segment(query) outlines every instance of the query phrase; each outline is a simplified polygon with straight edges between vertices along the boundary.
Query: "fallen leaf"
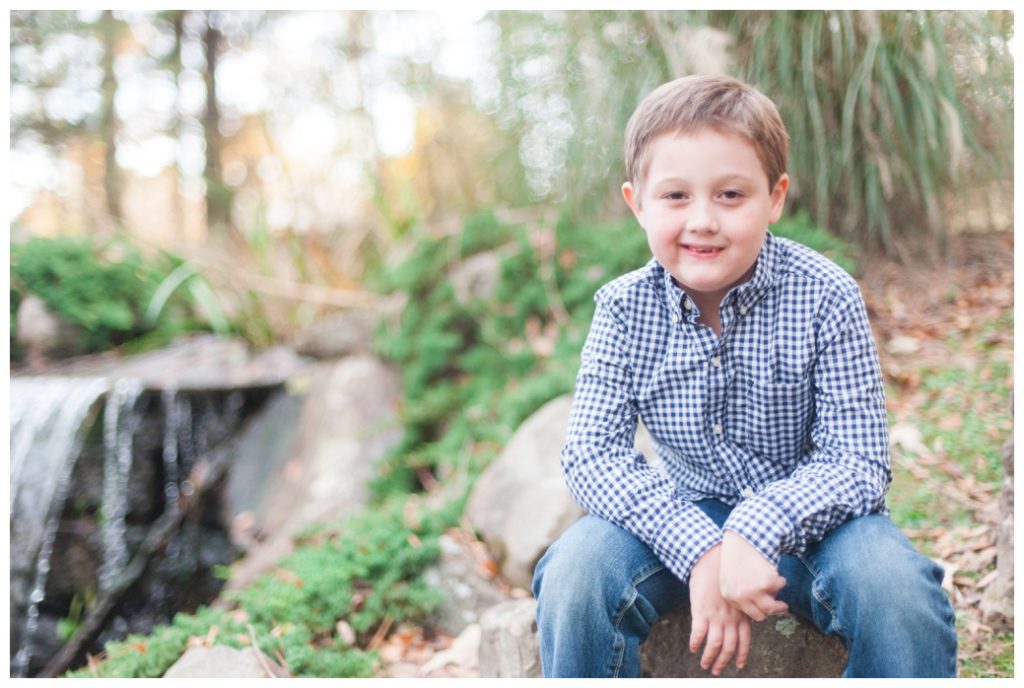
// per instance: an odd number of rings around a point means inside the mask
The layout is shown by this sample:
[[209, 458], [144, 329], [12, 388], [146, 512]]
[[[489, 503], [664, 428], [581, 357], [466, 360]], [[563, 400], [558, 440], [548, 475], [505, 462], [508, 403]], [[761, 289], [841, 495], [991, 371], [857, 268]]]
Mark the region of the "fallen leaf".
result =
[[304, 587], [301, 579], [298, 575], [291, 571], [283, 568], [279, 568], [274, 571], [274, 577], [277, 579], [290, 584], [297, 588], [301, 589]]
[[887, 345], [888, 352], [894, 355], [910, 355], [918, 352], [921, 347], [921, 342], [915, 338], [903, 335], [896, 335], [890, 339]]
[[994, 569], [980, 579], [977, 583], [977, 588], [982, 589], [987, 588], [998, 576], [999, 572], [998, 569]]

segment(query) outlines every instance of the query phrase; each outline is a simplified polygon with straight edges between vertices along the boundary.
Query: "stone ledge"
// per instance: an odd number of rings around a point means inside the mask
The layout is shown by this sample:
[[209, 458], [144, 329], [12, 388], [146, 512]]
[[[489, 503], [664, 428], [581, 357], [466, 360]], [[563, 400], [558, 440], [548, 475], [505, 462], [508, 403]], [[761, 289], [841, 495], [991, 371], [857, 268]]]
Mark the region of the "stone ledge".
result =
[[[751, 648], [746, 668], [738, 671], [732, 663], [722, 672], [721, 677], [754, 678], [783, 678], [840, 677], [847, 660], [847, 652], [837, 638], [823, 635], [811, 624], [793, 615], [783, 615], [752, 624]], [[641, 664], [643, 676], [657, 678], [710, 676], [709, 672], [700, 667], [700, 654], [691, 654], [688, 649], [691, 620], [689, 608], [674, 611], [656, 622], [647, 641], [641, 647]]]
[[[721, 676], [750, 678], [771, 677], [803, 678], [812, 677], [839, 677], [846, 663], [847, 653], [838, 639], [822, 635], [811, 625], [789, 614], [754, 624], [750, 656], [746, 667], [740, 672], [731, 665]], [[481, 620], [481, 638], [479, 664], [481, 678], [517, 677], [532, 678], [540, 676], [540, 665], [535, 618], [536, 600], [530, 598], [502, 603], [485, 613]], [[710, 673], [699, 667], [699, 655], [690, 655], [687, 646], [690, 628], [689, 609], [681, 609], [669, 614], [656, 623], [646, 643], [641, 646], [641, 672], [644, 677], [658, 678], [679, 677], [710, 677]]]

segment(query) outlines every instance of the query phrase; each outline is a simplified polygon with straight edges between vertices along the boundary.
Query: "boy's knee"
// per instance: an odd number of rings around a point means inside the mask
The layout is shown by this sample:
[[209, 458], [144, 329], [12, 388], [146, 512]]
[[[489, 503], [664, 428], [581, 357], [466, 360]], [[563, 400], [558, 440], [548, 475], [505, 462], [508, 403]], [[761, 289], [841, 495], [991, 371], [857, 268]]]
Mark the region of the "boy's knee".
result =
[[606, 607], [612, 598], [616, 599], [632, 586], [627, 556], [619, 558], [623, 548], [633, 547], [633, 542], [621, 542], [626, 532], [604, 520], [591, 516], [585, 516], [572, 526], [548, 549], [535, 568], [532, 587], [540, 609], [567, 608]]

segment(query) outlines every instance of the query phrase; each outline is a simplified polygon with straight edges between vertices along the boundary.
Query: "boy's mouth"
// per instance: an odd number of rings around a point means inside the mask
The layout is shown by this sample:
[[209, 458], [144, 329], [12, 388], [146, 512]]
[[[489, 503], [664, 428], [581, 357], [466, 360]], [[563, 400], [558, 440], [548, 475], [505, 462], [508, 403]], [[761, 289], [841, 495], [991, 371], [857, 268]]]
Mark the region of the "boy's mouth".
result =
[[687, 253], [701, 257], [711, 257], [716, 255], [725, 249], [723, 247], [705, 246], [699, 246], [695, 245], [683, 244], [682, 247]]

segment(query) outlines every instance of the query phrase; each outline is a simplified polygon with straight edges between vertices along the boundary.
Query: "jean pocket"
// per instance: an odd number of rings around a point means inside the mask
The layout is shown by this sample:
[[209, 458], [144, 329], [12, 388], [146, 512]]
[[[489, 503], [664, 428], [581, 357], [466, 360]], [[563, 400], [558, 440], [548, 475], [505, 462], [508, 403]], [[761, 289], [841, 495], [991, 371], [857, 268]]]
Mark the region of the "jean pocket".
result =
[[808, 447], [814, 409], [812, 385], [809, 378], [797, 383], [767, 383], [750, 380], [746, 385], [739, 406], [738, 431], [735, 436], [738, 443], [758, 455], [783, 463], [791, 463], [797, 460]]

